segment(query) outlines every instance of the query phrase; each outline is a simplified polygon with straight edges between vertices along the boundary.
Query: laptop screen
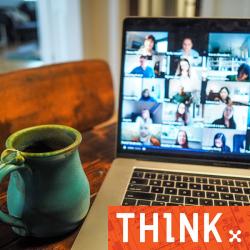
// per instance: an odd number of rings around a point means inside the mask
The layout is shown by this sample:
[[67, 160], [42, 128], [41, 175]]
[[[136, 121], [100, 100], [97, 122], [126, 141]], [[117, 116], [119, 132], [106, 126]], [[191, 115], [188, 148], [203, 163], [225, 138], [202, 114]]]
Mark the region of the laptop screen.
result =
[[218, 160], [223, 159], [235, 160], [250, 159], [250, 111], [249, 107], [250, 95], [250, 26], [248, 20], [180, 19], [158, 19], [127, 19], [124, 24], [120, 108], [118, 148], [121, 152], [161, 155], [183, 155], [193, 157], [212, 157]]

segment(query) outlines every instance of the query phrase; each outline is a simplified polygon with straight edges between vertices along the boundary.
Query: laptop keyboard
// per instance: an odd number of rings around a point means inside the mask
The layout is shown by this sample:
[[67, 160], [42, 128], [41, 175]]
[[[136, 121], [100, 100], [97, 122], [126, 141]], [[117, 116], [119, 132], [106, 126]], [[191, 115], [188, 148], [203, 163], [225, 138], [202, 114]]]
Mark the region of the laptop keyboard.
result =
[[131, 178], [122, 204], [125, 206], [170, 206], [191, 205], [214, 206], [246, 206], [250, 205], [250, 180], [245, 178], [217, 177], [206, 175], [194, 175], [190, 174], [160, 171], [140, 169], [134, 169], [134, 171]]

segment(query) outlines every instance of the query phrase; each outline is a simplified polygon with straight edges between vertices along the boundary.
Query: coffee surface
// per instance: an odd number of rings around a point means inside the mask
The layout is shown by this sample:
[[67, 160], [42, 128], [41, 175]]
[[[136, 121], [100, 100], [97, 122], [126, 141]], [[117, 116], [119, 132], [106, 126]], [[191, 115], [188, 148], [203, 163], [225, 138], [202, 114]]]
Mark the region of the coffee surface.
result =
[[23, 152], [34, 153], [38, 153], [51, 152], [62, 149], [68, 146], [68, 144], [64, 142], [57, 140], [39, 140], [41, 141], [36, 141], [22, 149]]

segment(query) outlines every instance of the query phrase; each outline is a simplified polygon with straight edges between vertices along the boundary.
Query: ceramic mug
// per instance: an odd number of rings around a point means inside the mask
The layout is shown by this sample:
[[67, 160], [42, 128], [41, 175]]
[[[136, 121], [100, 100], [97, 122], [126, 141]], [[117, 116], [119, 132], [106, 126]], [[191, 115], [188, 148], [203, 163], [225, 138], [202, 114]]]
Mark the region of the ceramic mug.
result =
[[81, 134], [76, 130], [67, 126], [57, 125], [42, 125], [21, 130], [11, 135], [6, 142], [6, 150], [1, 154], [0, 175], [0, 183], [4, 177], [10, 174], [7, 195], [7, 204], [9, 215], [0, 210], [0, 220], [5, 223], [11, 225], [14, 232], [23, 236], [46, 237], [52, 237], [62, 235], [71, 231], [80, 225], [89, 208], [90, 200], [90, 192], [88, 180], [83, 170], [79, 156], [78, 147], [82, 139]]

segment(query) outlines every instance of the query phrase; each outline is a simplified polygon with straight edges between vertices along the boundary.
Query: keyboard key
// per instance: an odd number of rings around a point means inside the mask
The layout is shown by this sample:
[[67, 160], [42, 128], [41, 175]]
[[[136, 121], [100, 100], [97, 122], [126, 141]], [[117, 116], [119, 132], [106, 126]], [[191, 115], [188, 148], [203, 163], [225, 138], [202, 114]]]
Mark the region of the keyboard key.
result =
[[207, 206], [213, 206], [213, 200], [209, 199], [206, 199], [200, 198], [200, 205]]
[[183, 181], [186, 182], [194, 182], [194, 177], [188, 176], [183, 176]]
[[248, 202], [249, 200], [248, 201], [248, 196], [244, 195], [239, 195], [235, 194], [235, 200], [238, 201]]
[[219, 199], [219, 193], [213, 192], [207, 192], [206, 194], [207, 198], [215, 199]]
[[124, 196], [127, 198], [138, 199], [151, 200], [155, 200], [156, 195], [152, 193], [148, 193], [138, 192], [127, 191], [126, 195]]
[[199, 191], [193, 190], [192, 195], [195, 197], [205, 197], [205, 192], [203, 191]]
[[222, 185], [230, 186], [234, 186], [234, 181], [232, 180], [222, 180]]
[[226, 186], [216, 186], [216, 191], [221, 192], [229, 192], [229, 188]]
[[229, 206], [242, 206], [242, 202], [233, 201], [229, 201]]
[[176, 182], [176, 188], [187, 188], [188, 186], [188, 184], [184, 182]]
[[157, 177], [158, 180], [168, 180], [169, 176], [170, 175], [162, 174], [158, 174]]
[[138, 200], [137, 202], [137, 206], [150, 206], [151, 205], [151, 201], [143, 200]]
[[174, 187], [175, 183], [172, 181], [163, 181], [163, 186], [168, 187]]
[[190, 183], [189, 186], [190, 190], [191, 189], [201, 190], [201, 185], [200, 184], [196, 184]]
[[246, 194], [250, 194], [250, 188], [244, 188], [244, 193]]
[[154, 173], [145, 173], [145, 178], [151, 179], [155, 179], [156, 178], [156, 174]]
[[208, 183], [208, 179], [206, 178], [200, 177], [196, 177], [196, 182], [199, 183], [206, 183], [204, 184]]
[[130, 184], [128, 188], [129, 191], [136, 191], [145, 192], [149, 192], [150, 188], [149, 186], [143, 185]]
[[234, 200], [234, 198], [232, 194], [228, 193], [220, 193], [221, 199], [224, 200]]
[[170, 196], [168, 195], [160, 195], [158, 194], [156, 199], [157, 201], [168, 202], [170, 198]]
[[170, 175], [170, 180], [175, 181], [181, 181], [181, 176], [177, 175]]
[[183, 205], [184, 201], [184, 197], [178, 196], [171, 196], [170, 201], [170, 202], [175, 203], [182, 203]]
[[198, 205], [198, 199], [196, 198], [189, 197], [185, 197], [185, 204], [192, 205]]
[[228, 206], [228, 202], [224, 200], [214, 200], [214, 205], [217, 206]]
[[165, 194], [169, 194], [174, 195], [172, 194], [177, 194], [177, 189], [173, 188], [165, 188]]
[[161, 184], [162, 182], [158, 180], [150, 180], [150, 181], [149, 185], [160, 186], [161, 186]]
[[230, 192], [233, 193], [243, 193], [243, 189], [240, 187], [230, 187]]
[[152, 186], [151, 191], [151, 192], [156, 193], [163, 193], [163, 189], [164, 190], [162, 187]]
[[167, 203], [167, 206], [182, 206], [182, 204], [178, 203], [180, 204], [176, 203]]
[[153, 206], [165, 206], [165, 202], [164, 202], [155, 201], [150, 204]]
[[203, 190], [210, 191], [215, 191], [215, 186], [211, 185], [203, 185]]
[[143, 172], [135, 171], [134, 171], [132, 176], [135, 178], [142, 178], [143, 176]]
[[221, 185], [221, 180], [219, 179], [211, 179], [210, 177], [209, 182], [209, 184], [212, 184]]
[[146, 179], [136, 178], [132, 178], [130, 182], [132, 184], [142, 184], [147, 185], [148, 184], [148, 180]]
[[239, 187], [248, 187], [248, 185], [246, 181], [235, 181], [236, 186]]
[[122, 205], [125, 206], [134, 206], [136, 204], [136, 200], [134, 199], [124, 199]]
[[178, 195], [185, 196], [191, 196], [191, 190], [183, 189], [179, 189], [178, 194]]

